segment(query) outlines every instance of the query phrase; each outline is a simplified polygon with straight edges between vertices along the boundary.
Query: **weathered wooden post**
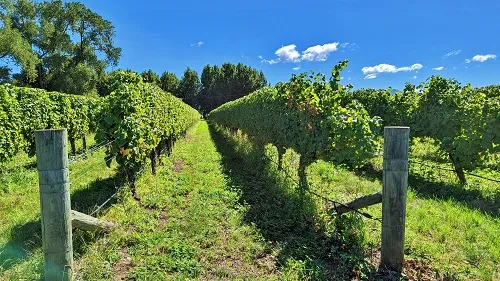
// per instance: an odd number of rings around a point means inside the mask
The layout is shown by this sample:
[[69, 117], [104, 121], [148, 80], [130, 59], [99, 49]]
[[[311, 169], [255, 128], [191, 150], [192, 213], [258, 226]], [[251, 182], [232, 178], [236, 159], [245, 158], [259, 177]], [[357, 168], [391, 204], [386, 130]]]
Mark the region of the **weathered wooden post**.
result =
[[67, 139], [67, 129], [59, 130], [45, 130], [35, 131], [36, 151], [40, 194], [41, 212], [42, 234], [44, 257], [44, 278], [49, 281], [56, 280], [71, 280], [72, 276], [73, 261], [71, 211], [70, 203], [68, 158]]
[[384, 127], [384, 134], [383, 179], [382, 202], [382, 225], [381, 258], [380, 269], [387, 269], [401, 273], [404, 257], [404, 244], [405, 226], [406, 204], [408, 180], [408, 160], [409, 138], [410, 127]]

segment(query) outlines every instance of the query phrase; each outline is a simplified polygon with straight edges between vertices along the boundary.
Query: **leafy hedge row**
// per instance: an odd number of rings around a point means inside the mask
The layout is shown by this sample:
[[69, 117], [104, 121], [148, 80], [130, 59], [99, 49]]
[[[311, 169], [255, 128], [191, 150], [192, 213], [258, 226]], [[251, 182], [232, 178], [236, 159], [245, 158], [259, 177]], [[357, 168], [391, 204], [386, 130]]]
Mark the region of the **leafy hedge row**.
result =
[[177, 139], [200, 118], [199, 113], [180, 99], [161, 90], [158, 86], [143, 82], [139, 75], [133, 73], [120, 71], [116, 76], [113, 92], [103, 99], [103, 105], [101, 113], [98, 119], [99, 129], [96, 138], [97, 142], [107, 141], [112, 142], [107, 151], [106, 158], [109, 166], [113, 158], [120, 164], [120, 168], [125, 171], [133, 183], [136, 174], [144, 165], [148, 157], [156, 155], [167, 142]]
[[493, 86], [478, 88], [473, 88], [468, 85], [462, 86], [457, 80], [434, 76], [427, 81], [416, 87], [408, 83], [404, 90], [393, 95], [390, 90], [383, 90], [363, 89], [350, 92], [348, 100], [357, 100], [361, 102], [372, 116], [380, 116], [383, 120], [384, 125], [406, 125], [412, 128], [412, 137], [430, 137], [439, 141], [441, 149], [448, 154], [459, 179], [462, 183], [466, 182], [464, 170], [471, 171], [483, 162], [490, 155], [500, 152], [500, 86]]
[[19, 152], [24, 151], [32, 156], [35, 152], [34, 134], [34, 130], [54, 128], [67, 128], [70, 141], [74, 153], [74, 143], [76, 139], [83, 138], [90, 132], [96, 129], [95, 117], [100, 110], [100, 100], [95, 98], [51, 92], [39, 89], [17, 87], [10, 85], [0, 85], [0, 162], [5, 161], [9, 159]]
[[329, 81], [321, 74], [307, 76], [305, 73], [297, 76], [293, 75], [289, 82], [279, 84], [275, 87], [268, 87], [257, 91], [247, 96], [225, 104], [214, 110], [209, 115], [209, 119], [224, 127], [240, 129], [260, 144], [273, 143], [281, 152], [286, 148], [291, 148], [301, 154], [301, 171], [308, 163], [319, 158], [356, 167], [362, 165], [374, 154], [378, 144], [375, 132], [379, 122], [377, 117], [371, 118], [360, 102], [355, 101], [342, 106], [342, 98], [349, 89], [340, 85], [340, 72], [347, 64], [347, 60], [335, 66]]

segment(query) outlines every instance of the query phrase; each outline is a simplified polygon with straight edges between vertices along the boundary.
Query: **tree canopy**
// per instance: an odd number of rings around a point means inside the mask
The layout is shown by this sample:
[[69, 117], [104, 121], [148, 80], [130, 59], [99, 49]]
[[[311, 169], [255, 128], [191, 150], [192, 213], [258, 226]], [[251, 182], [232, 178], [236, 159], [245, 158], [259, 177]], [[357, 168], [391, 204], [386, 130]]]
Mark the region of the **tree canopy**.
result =
[[[96, 92], [96, 85], [98, 81], [105, 73], [106, 68], [110, 66], [116, 66], [121, 54], [121, 49], [115, 46], [113, 41], [115, 34], [114, 27], [111, 23], [78, 2], [70, 2], [64, 3], [60, 0], [39, 2], [28, 0], [0, 0], [0, 38], [13, 38], [7, 43], [0, 43], [0, 59], [8, 58], [21, 67], [22, 72], [14, 76], [19, 83], [45, 89], [77, 94]], [[10, 69], [3, 73], [11, 77]]]
[[180, 81], [174, 73], [168, 72], [163, 72], [160, 78], [160, 86], [163, 90], [172, 94], [179, 97], [180, 95], [179, 93]]
[[224, 63], [221, 67], [214, 65], [215, 66], [206, 65], [203, 70], [201, 77], [201, 87], [199, 101], [201, 111], [207, 113], [225, 103], [239, 98], [249, 94], [267, 85], [267, 81], [263, 73], [241, 63], [236, 65], [229, 63]]
[[141, 75], [144, 82], [157, 84], [158, 86], [160, 83], [160, 77], [151, 69], [148, 70], [141, 73]]
[[200, 86], [200, 81], [198, 75], [196, 71], [188, 67], [185, 71], [179, 85], [179, 97], [183, 99], [186, 103], [195, 108], [199, 109], [198, 102], [198, 97]]

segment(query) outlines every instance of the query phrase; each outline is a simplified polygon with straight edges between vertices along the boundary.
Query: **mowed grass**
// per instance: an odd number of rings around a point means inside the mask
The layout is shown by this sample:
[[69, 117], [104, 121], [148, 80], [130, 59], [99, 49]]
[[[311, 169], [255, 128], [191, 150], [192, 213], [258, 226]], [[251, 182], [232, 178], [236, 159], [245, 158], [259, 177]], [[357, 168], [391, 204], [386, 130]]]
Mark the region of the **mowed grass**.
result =
[[[276, 169], [277, 152], [274, 146], [255, 147], [240, 131], [235, 135], [200, 122], [188, 132], [186, 138], [178, 141], [171, 156], [165, 158], [154, 177], [147, 168], [140, 177], [137, 187], [141, 202], [134, 201], [128, 189], [124, 190], [96, 216], [117, 223], [119, 227], [107, 234], [96, 235], [81, 231], [74, 231], [76, 280], [202, 280], [379, 280], [376, 269], [380, 244], [380, 222], [349, 214], [338, 218], [330, 214], [332, 204], [298, 188], [296, 182], [299, 155], [290, 150], [284, 156], [284, 172]], [[451, 280], [499, 280], [500, 249], [499, 194], [498, 186], [470, 178], [469, 186], [461, 187], [449, 174], [411, 165], [407, 212], [405, 273], [414, 280], [429, 278]], [[42, 273], [38, 187], [33, 160], [21, 155], [6, 166], [0, 174], [0, 280], [38, 280]], [[359, 196], [381, 190], [381, 158], [374, 158], [372, 168], [354, 171], [319, 160], [307, 168], [310, 189], [339, 201], [347, 202]], [[80, 179], [82, 183], [72, 185], [72, 208], [87, 213], [113, 193], [120, 182], [113, 169], [104, 168], [102, 151], [72, 166], [72, 179]], [[426, 141], [412, 145], [412, 156], [435, 165], [446, 165], [442, 157], [437, 160], [435, 146]], [[381, 204], [362, 210], [376, 217], [381, 217]], [[496, 177], [496, 170], [484, 168], [474, 172]], [[95, 166], [96, 170], [77, 176], [89, 166]]]
[[205, 122], [201, 122], [189, 131], [186, 138], [177, 142], [170, 158], [163, 157], [163, 166], [159, 167], [155, 177], [148, 170], [139, 179], [137, 190], [142, 202], [134, 201], [128, 192], [124, 192], [120, 197], [120, 202], [108, 210], [103, 218], [119, 223], [120, 227], [88, 248], [86, 252], [77, 263], [78, 276], [83, 280], [107, 280], [123, 278], [130, 278], [136, 280], [178, 280], [201, 279], [209, 280], [226, 279], [244, 279], [277, 280], [280, 274], [276, 268], [275, 257], [273, 251], [254, 225], [243, 222], [248, 206], [239, 203], [241, 192], [236, 188], [232, 188], [221, 166], [221, 156], [217, 151], [208, 133], [208, 127]]

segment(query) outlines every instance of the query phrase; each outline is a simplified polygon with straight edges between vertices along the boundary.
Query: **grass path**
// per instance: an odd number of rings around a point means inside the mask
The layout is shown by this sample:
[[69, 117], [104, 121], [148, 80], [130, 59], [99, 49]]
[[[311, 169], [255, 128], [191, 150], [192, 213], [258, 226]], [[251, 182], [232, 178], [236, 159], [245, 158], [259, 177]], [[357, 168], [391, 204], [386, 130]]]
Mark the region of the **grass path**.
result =
[[138, 194], [143, 198], [140, 205], [127, 194], [122, 194], [121, 202], [110, 209], [104, 218], [120, 223], [121, 227], [107, 237], [99, 240], [85, 253], [79, 263], [79, 272], [84, 280], [108, 280], [124, 276], [138, 280], [182, 280], [194, 278], [209, 280], [220, 279], [245, 278], [265, 280], [278, 279], [279, 273], [276, 269], [274, 257], [267, 244], [254, 226], [243, 222], [247, 207], [238, 203], [239, 191], [227, 189], [228, 181], [221, 168], [221, 157], [209, 136], [207, 123], [201, 122], [188, 133], [186, 140], [180, 140], [176, 145], [172, 157], [164, 159], [164, 166], [159, 168], [156, 177], [146, 172], [141, 178], [138, 184]]

